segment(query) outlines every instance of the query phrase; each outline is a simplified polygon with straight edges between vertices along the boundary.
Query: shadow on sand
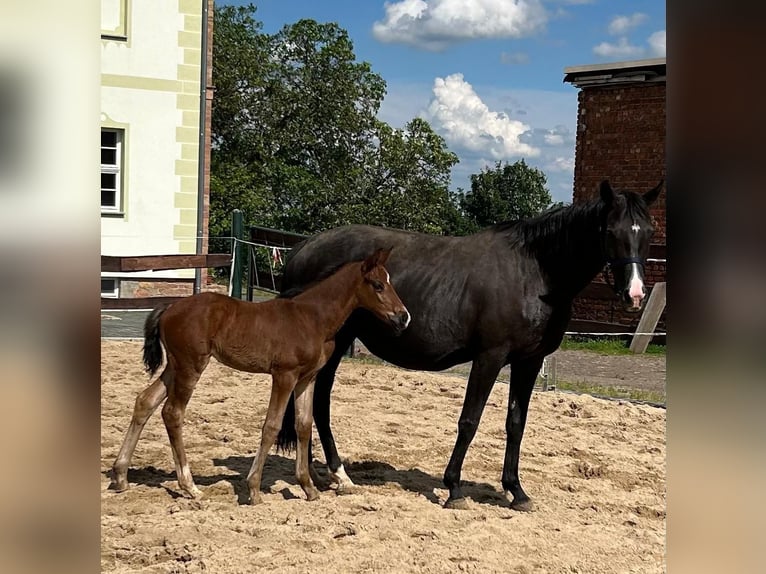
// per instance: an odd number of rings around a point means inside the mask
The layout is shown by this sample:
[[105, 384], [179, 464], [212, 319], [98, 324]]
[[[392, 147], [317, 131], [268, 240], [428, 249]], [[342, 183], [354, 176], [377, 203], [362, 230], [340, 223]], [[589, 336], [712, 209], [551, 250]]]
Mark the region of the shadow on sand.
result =
[[[434, 490], [445, 489], [442, 479], [416, 468], [398, 469], [386, 462], [369, 460], [345, 464], [346, 471], [357, 486], [374, 486], [393, 483], [408, 491], [420, 494], [433, 503], [441, 504]], [[194, 475], [195, 483], [199, 486], [209, 486], [225, 480], [230, 483], [236, 495], [239, 504], [249, 504], [249, 495], [246, 479], [254, 457], [248, 456], [233, 456], [222, 459], [213, 459], [214, 466], [226, 468], [238, 474], [223, 473], [206, 476]], [[292, 484], [297, 484], [294, 474], [295, 463], [294, 458], [277, 455], [269, 455], [266, 461], [262, 477], [262, 490], [267, 491], [279, 480]], [[128, 482], [152, 487], [163, 488], [174, 498], [183, 496], [177, 492], [165, 487], [163, 483], [176, 480], [175, 471], [161, 470], [151, 465], [140, 469], [129, 469]], [[464, 495], [476, 502], [502, 507], [509, 507], [509, 503], [502, 493], [490, 484], [463, 480], [462, 487]], [[315, 460], [315, 467], [320, 476], [327, 477], [328, 471], [325, 464]], [[298, 498], [287, 489], [283, 489], [279, 492], [287, 499]], [[110, 472], [104, 472], [108, 477]]]

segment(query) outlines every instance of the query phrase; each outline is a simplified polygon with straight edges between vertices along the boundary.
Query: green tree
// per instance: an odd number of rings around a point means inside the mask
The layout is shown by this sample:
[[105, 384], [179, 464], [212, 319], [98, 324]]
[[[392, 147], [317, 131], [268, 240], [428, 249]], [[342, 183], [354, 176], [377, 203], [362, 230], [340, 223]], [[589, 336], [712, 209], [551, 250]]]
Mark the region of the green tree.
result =
[[213, 140], [211, 171], [211, 234], [227, 234], [232, 209], [242, 209], [246, 225], [263, 225], [306, 234], [348, 223], [368, 223], [442, 234], [459, 227], [462, 211], [449, 190], [450, 170], [458, 159], [424, 119], [413, 119], [402, 129], [395, 129], [376, 118], [386, 88], [384, 80], [365, 62], [357, 62], [348, 33], [334, 23], [323, 24], [305, 19], [284, 27], [274, 35], [265, 34], [252, 6], [217, 8], [213, 56], [215, 95], [212, 120]]
[[479, 228], [488, 226], [502, 221], [515, 220], [535, 216], [551, 206], [552, 198], [546, 186], [547, 180], [545, 175], [541, 170], [528, 166], [523, 159], [512, 164], [496, 162], [494, 169], [486, 168], [479, 173], [471, 175], [471, 188], [462, 198], [461, 205], [466, 214]]
[[351, 41], [347, 33], [335, 24], [320, 24], [312, 20], [301, 20], [272, 35], [262, 34], [260, 23], [253, 18], [255, 7], [221, 6], [216, 13], [213, 78], [216, 89], [212, 122], [214, 135], [212, 157], [211, 212], [220, 206], [227, 208], [240, 198], [226, 196], [231, 188], [240, 189], [245, 179], [258, 200], [244, 202], [246, 221], [308, 233], [339, 224], [339, 206], [357, 181], [362, 152], [376, 125], [376, 115], [385, 91], [385, 82], [365, 63], [356, 62]]
[[457, 156], [448, 150], [444, 139], [433, 131], [428, 122], [420, 118], [414, 118], [402, 129], [395, 129], [382, 122], [378, 122], [374, 141], [368, 146], [364, 164], [363, 180], [360, 185], [363, 192], [347, 219], [373, 224], [432, 233], [444, 233], [448, 213], [455, 208], [449, 192], [450, 170], [458, 161]]

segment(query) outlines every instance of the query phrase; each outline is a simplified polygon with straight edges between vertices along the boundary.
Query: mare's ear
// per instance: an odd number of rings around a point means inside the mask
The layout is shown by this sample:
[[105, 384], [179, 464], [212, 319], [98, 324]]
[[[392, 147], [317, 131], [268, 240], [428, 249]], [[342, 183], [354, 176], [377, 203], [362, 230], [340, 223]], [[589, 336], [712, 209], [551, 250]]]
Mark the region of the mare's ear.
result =
[[599, 189], [600, 196], [603, 201], [608, 205], [612, 205], [616, 196], [616, 193], [611, 186], [608, 180], [604, 179], [600, 184]]
[[643, 198], [647, 206], [651, 205], [657, 199], [661, 192], [664, 184], [664, 179], [659, 182], [659, 183], [656, 187], [643, 194]]

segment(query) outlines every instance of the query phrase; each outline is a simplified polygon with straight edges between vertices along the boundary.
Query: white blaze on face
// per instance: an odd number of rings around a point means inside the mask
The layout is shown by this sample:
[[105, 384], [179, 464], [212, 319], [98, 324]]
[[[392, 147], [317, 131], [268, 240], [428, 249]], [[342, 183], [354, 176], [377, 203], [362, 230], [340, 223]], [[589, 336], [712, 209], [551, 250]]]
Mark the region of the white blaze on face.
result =
[[633, 301], [634, 307], [638, 307], [641, 301], [644, 297], [644, 285], [639, 273], [638, 264], [633, 262], [631, 265], [631, 274], [629, 284], [629, 295]]

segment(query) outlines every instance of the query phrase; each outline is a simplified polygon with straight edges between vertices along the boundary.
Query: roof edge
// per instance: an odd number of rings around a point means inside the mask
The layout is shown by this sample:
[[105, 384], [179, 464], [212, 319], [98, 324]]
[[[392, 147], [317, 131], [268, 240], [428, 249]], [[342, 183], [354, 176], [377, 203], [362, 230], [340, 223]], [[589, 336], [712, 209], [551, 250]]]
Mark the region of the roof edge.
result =
[[635, 68], [641, 68], [666, 65], [666, 56], [660, 58], [646, 59], [586, 65], [573, 66], [564, 68], [564, 74], [572, 74], [602, 71], [610, 71], [625, 70]]

